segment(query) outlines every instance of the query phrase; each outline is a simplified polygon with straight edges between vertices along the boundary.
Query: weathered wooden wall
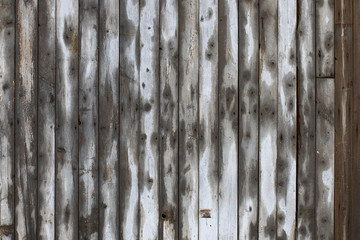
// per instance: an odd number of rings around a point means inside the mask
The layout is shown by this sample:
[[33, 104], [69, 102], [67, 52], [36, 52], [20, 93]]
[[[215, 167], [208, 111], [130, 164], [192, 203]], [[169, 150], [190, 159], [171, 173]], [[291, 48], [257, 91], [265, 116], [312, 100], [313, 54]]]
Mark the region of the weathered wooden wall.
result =
[[360, 60], [360, 2], [357, 0], [336, 0], [335, 5], [335, 104], [335, 197], [335, 239], [357, 239], [360, 235], [360, 209], [358, 205], [360, 198], [359, 186], [360, 182], [360, 137], [359, 133], [360, 121], [360, 70], [359, 66]]
[[360, 40], [360, 3], [355, 0], [266, 0], [0, 0], [0, 239], [205, 239], [354, 239], [358, 232], [360, 209], [353, 206], [360, 201], [356, 183], [360, 183], [360, 175], [358, 159], [359, 94], [360, 82], [353, 81], [359, 74], [355, 64], [360, 62]]

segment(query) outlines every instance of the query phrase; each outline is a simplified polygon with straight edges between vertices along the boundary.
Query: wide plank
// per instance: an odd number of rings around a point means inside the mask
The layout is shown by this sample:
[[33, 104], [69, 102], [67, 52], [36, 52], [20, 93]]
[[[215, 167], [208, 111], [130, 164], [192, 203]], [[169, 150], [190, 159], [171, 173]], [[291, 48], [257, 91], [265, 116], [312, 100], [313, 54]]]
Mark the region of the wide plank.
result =
[[[352, 163], [352, 180], [351, 191], [353, 192], [351, 210], [352, 214], [351, 221], [351, 229], [350, 238], [355, 238], [356, 236], [360, 236], [360, 209], [357, 204], [360, 202], [360, 191], [357, 189], [360, 184], [360, 135], [359, 133], [360, 125], [360, 67], [355, 67], [353, 71], [352, 104], [352, 160], [351, 165]], [[353, 30], [353, 45], [352, 49], [353, 53], [353, 66], [360, 66], [360, 1], [353, 1], [352, 8], [350, 4], [345, 5], [345, 10], [349, 9], [347, 8], [353, 9]]]
[[239, 82], [239, 121], [238, 125], [239, 129], [239, 171], [238, 175], [239, 201], [238, 211], [239, 217], [239, 239], [249, 239], [254, 240], [258, 239], [258, 220], [259, 160], [259, 156], [258, 152], [259, 148], [259, 92], [259, 7], [259, 0], [253, 1], [239, 1]]
[[14, 228], [15, 219], [14, 212], [14, 155], [15, 151], [14, 136], [14, 109], [15, 83], [14, 79], [15, 65], [15, 20], [16, 16], [15, 7], [15, 2], [12, 0], [0, 0], [0, 84], [0, 239], [7, 240], [15, 239]]
[[278, 93], [277, 138], [277, 151], [278, 155], [276, 168], [277, 178], [276, 188], [277, 192], [277, 239], [295, 239], [296, 215], [296, 182], [297, 150], [297, 88], [296, 35], [297, 19], [294, 17], [297, 13], [297, 0], [280, 0], [278, 3]]
[[93, 240], [98, 239], [98, 224], [99, 220], [98, 201], [98, 125], [98, 0], [80, 0], [79, 17], [79, 41], [80, 45], [79, 54], [79, 110], [79, 239], [89, 239]]
[[297, 135], [298, 142], [297, 157], [298, 161], [297, 170], [297, 235], [297, 239], [314, 239], [316, 234], [315, 229], [315, 127], [316, 123], [315, 118], [315, 67], [315, 4], [314, 0], [300, 0], [298, 6], [297, 48], [297, 61], [298, 71], [297, 75], [298, 81], [298, 91], [297, 95], [298, 101], [297, 108], [298, 106], [298, 137]]
[[119, 192], [119, 109], [119, 56], [120, 52], [119, 45], [119, 1], [115, 0], [106, 0], [100, 1], [99, 12], [99, 149], [98, 147], [99, 166], [99, 239], [120, 239], [119, 216], [120, 199]]
[[56, 73], [55, 69], [56, 65], [55, 46], [55, 25], [56, 21], [55, 16], [55, 0], [48, 0], [44, 1], [39, 1], [39, 22], [38, 35], [39, 39], [38, 80], [38, 125], [42, 127], [38, 127], [38, 234], [37, 239], [55, 239], [55, 150], [55, 83]]
[[317, 94], [316, 101], [316, 234], [316, 239], [334, 239], [334, 151], [334, 137], [335, 133], [334, 122], [334, 109], [335, 111], [334, 96], [334, 78], [318, 78], [316, 81], [316, 90]]
[[178, 1], [174, 0], [165, 0], [160, 2], [160, 80], [160, 143], [160, 193], [161, 197], [160, 200], [161, 228], [160, 239], [178, 239]]
[[179, 74], [179, 153], [179, 231], [179, 239], [198, 239], [199, 220], [198, 215], [199, 210], [198, 199], [199, 190], [198, 186], [199, 182], [198, 153], [198, 128], [199, 90], [198, 79], [199, 67], [199, 50], [198, 46], [199, 40], [199, 33], [198, 16], [199, 4], [197, 0], [185, 0], [179, 2]]
[[335, 148], [335, 206], [335, 239], [350, 239], [350, 233], [349, 224], [351, 217], [351, 201], [350, 196], [351, 173], [352, 169], [351, 162], [351, 149], [352, 145], [351, 140], [351, 134], [352, 130], [351, 121], [351, 116], [352, 110], [351, 106], [352, 96], [353, 66], [353, 44], [352, 25], [344, 24], [335, 24], [335, 59], [336, 57], [335, 68], [336, 73], [335, 80]]
[[140, 206], [140, 222], [139, 226], [140, 230], [140, 239], [158, 239], [160, 230], [159, 196], [160, 162], [160, 156], [159, 151], [160, 147], [159, 118], [160, 109], [159, 104], [160, 100], [159, 57], [159, 0], [140, 0], [140, 79], [141, 83], [140, 94], [140, 103], [141, 109], [139, 130], [141, 135], [139, 141], [139, 174], [140, 178], [139, 182]]
[[259, 233], [258, 237], [261, 239], [272, 239], [276, 238], [276, 225], [277, 221], [276, 216], [277, 202], [276, 195], [277, 153], [277, 142], [278, 138], [277, 129], [277, 119], [278, 111], [277, 102], [278, 98], [277, 94], [278, 90], [278, 66], [277, 52], [278, 40], [277, 30], [278, 18], [278, 4], [276, 0], [269, 1], [260, 1], [260, 8], [260, 66], [259, 86], [260, 114], [259, 139], [259, 219]]
[[121, 0], [120, 3], [120, 93], [120, 172], [119, 180], [120, 202], [120, 233], [121, 239], [131, 240], [139, 238], [139, 220], [138, 216], [139, 210], [139, 142], [140, 137], [138, 131], [139, 127], [140, 107], [139, 102], [140, 80], [139, 66], [140, 62], [139, 55], [140, 46], [139, 41], [139, 1], [125, 0]]
[[218, 57], [219, 105], [219, 161], [219, 194], [219, 214], [218, 219], [219, 239], [237, 239], [238, 223], [238, 217], [237, 213], [238, 205], [238, 115], [238, 41], [239, 34], [238, 31], [238, 2], [234, 0], [229, 1], [219, 0], [218, 5], [219, 44], [218, 49]]
[[16, 63], [15, 102], [15, 115], [16, 119], [15, 134], [15, 144], [16, 148], [15, 153], [15, 229], [16, 239], [36, 239], [37, 223], [37, 91], [38, 82], [37, 79], [37, 24], [38, 3], [34, 0], [27, 1], [23, 0], [17, 0], [16, 5], [17, 24], [16, 31]]
[[78, 40], [79, 27], [78, 23], [79, 11], [79, 4], [77, 0], [57, 0], [56, 5], [56, 98], [56, 235], [56, 239], [78, 239], [78, 164], [79, 160], [78, 155], [78, 91], [79, 83], [78, 55], [79, 45]]
[[219, 213], [218, 206], [218, 181], [219, 151], [218, 140], [219, 136], [218, 121], [218, 96], [219, 94], [218, 85], [218, 0], [200, 0], [199, 3], [199, 93], [199, 185], [199, 239], [218, 239], [219, 235], [218, 228]]

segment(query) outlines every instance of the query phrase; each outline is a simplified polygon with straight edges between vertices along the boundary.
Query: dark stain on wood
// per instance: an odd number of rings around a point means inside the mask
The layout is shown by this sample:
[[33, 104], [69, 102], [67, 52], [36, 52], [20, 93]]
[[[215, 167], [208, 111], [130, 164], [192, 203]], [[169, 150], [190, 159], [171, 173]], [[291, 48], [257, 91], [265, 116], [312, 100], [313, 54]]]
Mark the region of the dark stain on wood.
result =
[[203, 218], [211, 218], [211, 210], [209, 209], [200, 209], [200, 217]]

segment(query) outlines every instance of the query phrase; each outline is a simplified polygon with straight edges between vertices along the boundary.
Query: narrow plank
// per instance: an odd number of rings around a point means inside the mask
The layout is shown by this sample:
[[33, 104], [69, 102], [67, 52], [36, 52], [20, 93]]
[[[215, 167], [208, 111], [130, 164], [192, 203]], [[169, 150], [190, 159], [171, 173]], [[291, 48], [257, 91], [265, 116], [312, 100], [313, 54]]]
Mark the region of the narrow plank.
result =
[[[360, 236], [360, 208], [357, 206], [360, 201], [360, 193], [358, 187], [360, 184], [360, 167], [359, 163], [360, 146], [360, 137], [359, 133], [360, 123], [360, 101], [359, 103], [360, 95], [360, 67], [353, 68], [353, 77], [352, 100], [352, 144], [352, 174], [351, 172], [352, 179], [351, 190], [353, 193], [351, 201], [351, 210], [352, 214], [350, 219], [351, 223], [350, 234], [350, 238], [356, 238], [356, 236]], [[349, 8], [353, 10], [353, 45], [352, 49], [353, 53], [353, 62], [354, 66], [360, 66], [360, 1], [353, 1], [353, 5]], [[352, 5], [346, 5], [346, 9], [347, 8]]]
[[140, 111], [139, 100], [140, 83], [139, 66], [140, 61], [138, 52], [140, 48], [139, 41], [139, 1], [125, 0], [121, 0], [120, 3], [120, 177], [120, 209], [120, 238], [130, 240], [135, 239], [139, 239], [139, 223], [138, 219], [139, 207], [139, 178], [138, 174], [139, 170], [139, 131], [138, 133]]
[[199, 87], [199, 239], [218, 239], [218, 220], [219, 216], [218, 205], [218, 175], [219, 159], [218, 136], [218, 50], [218, 0], [200, 0], [199, 3]]
[[335, 211], [335, 239], [350, 239], [348, 225], [351, 212], [350, 209], [350, 195], [351, 165], [351, 113], [352, 111], [350, 103], [352, 98], [352, 94], [353, 60], [353, 47], [352, 25], [335, 24], [335, 59], [336, 57], [335, 68], [336, 73], [335, 80], [335, 127], [336, 131], [335, 136]]
[[15, 2], [11, 0], [1, 0], [0, 3], [0, 83], [0, 165], [0, 239], [6, 240], [15, 239], [14, 230], [14, 153], [15, 149], [14, 138], [14, 90], [15, 54]]
[[38, 124], [38, 139], [38, 235], [37, 239], [55, 239], [55, 150], [55, 65], [55, 15], [55, 0], [49, 0], [45, 1], [39, 1], [39, 26], [38, 30], [39, 42], [39, 50], [38, 69], [39, 73], [38, 80]]
[[334, 0], [322, 0], [320, 1], [316, 1], [316, 77], [334, 77]]
[[259, 78], [260, 106], [259, 147], [259, 195], [259, 239], [276, 239], [276, 209], [277, 205], [276, 194], [277, 138], [277, 91], [278, 80], [277, 65], [277, 46], [278, 42], [277, 33], [278, 6], [277, 1], [274, 0], [265, 2], [265, 1], [260, 2], [260, 37], [261, 41], [260, 50], [260, 74]]
[[56, 239], [78, 239], [78, 141], [78, 54], [78, 26], [79, 5], [77, 0], [57, 0], [56, 5], [56, 97], [56, 226]]
[[298, 2], [298, 15], [297, 44], [298, 86], [298, 138], [298, 146], [297, 191], [297, 239], [315, 239], [315, 158], [315, 100], [315, 54], [315, 2], [311, 0], [302, 0]]
[[179, 187], [179, 239], [191, 239], [198, 240], [198, 234], [199, 222], [198, 215], [199, 211], [198, 198], [199, 191], [198, 186], [199, 182], [198, 177], [199, 170], [198, 165], [198, 111], [199, 107], [198, 96], [199, 91], [198, 81], [199, 51], [198, 47], [199, 37], [199, 19], [198, 14], [199, 4], [197, 0], [185, 0], [179, 2], [179, 96]]
[[100, 1], [99, 38], [99, 110], [99, 168], [99, 212], [99, 239], [120, 239], [119, 216], [119, 135], [119, 43], [119, 1], [113, 0], [107, 0], [105, 1]]
[[160, 93], [160, 150], [160, 192], [161, 196], [160, 200], [161, 228], [161, 232], [160, 239], [178, 239], [178, 148], [178, 1], [174, 0], [165, 0], [160, 2]]
[[160, 111], [159, 104], [160, 99], [159, 64], [159, 1], [155, 0], [140, 0], [140, 79], [141, 83], [140, 94], [140, 101], [141, 107], [139, 131], [140, 131], [139, 147], [140, 155], [139, 159], [140, 163], [139, 176], [140, 174], [140, 194], [140, 224], [139, 222], [140, 239], [159, 239], [160, 222], [159, 219], [160, 215], [159, 208], [159, 164], [160, 159], [159, 150], [160, 137], [159, 132], [159, 115]]
[[297, 139], [297, 90], [296, 35], [297, 19], [294, 17], [297, 13], [297, 0], [280, 0], [278, 3], [278, 92], [277, 139], [277, 163], [276, 167], [277, 175], [277, 231], [277, 239], [295, 239], [296, 215], [296, 193]]
[[79, 169], [79, 239], [98, 239], [98, 221], [99, 223], [98, 209], [98, 124], [98, 53], [97, 49], [98, 45], [98, 0], [80, 0], [79, 15], [79, 39], [80, 43], [79, 78]]
[[15, 155], [15, 222], [16, 239], [36, 239], [37, 223], [36, 219], [37, 211], [37, 23], [37, 18], [38, 6], [35, 0], [30, 1], [18, 0], [16, 3], [17, 25], [16, 30], [16, 61], [15, 106], [16, 125], [15, 132], [15, 144], [16, 148]]
[[239, 239], [258, 239], [258, 216], [259, 164], [258, 144], [259, 138], [258, 132], [259, 114], [259, 100], [258, 102], [259, 78], [259, 2], [257, 1], [239, 1], [239, 60], [239, 89], [239, 147], [239, 171], [238, 175], [239, 179]]
[[219, 34], [218, 59], [219, 89], [219, 145], [219, 221], [219, 239], [237, 239], [238, 221], [237, 208], [238, 210], [238, 115], [238, 24], [238, 5], [236, 0], [229, 1], [219, 0], [218, 5], [219, 17], [218, 15]]
[[334, 136], [335, 132], [334, 125], [334, 79], [321, 78], [316, 80], [317, 103], [316, 106], [316, 227], [317, 239], [334, 239]]

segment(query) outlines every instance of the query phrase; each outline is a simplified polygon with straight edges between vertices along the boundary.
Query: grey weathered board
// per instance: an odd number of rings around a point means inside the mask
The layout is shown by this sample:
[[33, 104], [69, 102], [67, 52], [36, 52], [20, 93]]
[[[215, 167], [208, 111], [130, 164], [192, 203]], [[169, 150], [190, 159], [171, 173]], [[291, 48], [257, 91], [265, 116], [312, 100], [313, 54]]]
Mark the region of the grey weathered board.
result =
[[292, 0], [246, 1], [224, 0], [0, 0], [0, 239], [207, 239], [334, 239], [335, 210], [333, 205], [336, 198], [334, 186], [341, 183], [334, 178], [336, 169], [334, 145], [339, 136], [335, 132], [337, 118], [335, 94], [340, 67], [334, 60], [334, 55], [345, 57], [334, 48], [335, 25], [341, 16], [334, 17], [334, 1]]

